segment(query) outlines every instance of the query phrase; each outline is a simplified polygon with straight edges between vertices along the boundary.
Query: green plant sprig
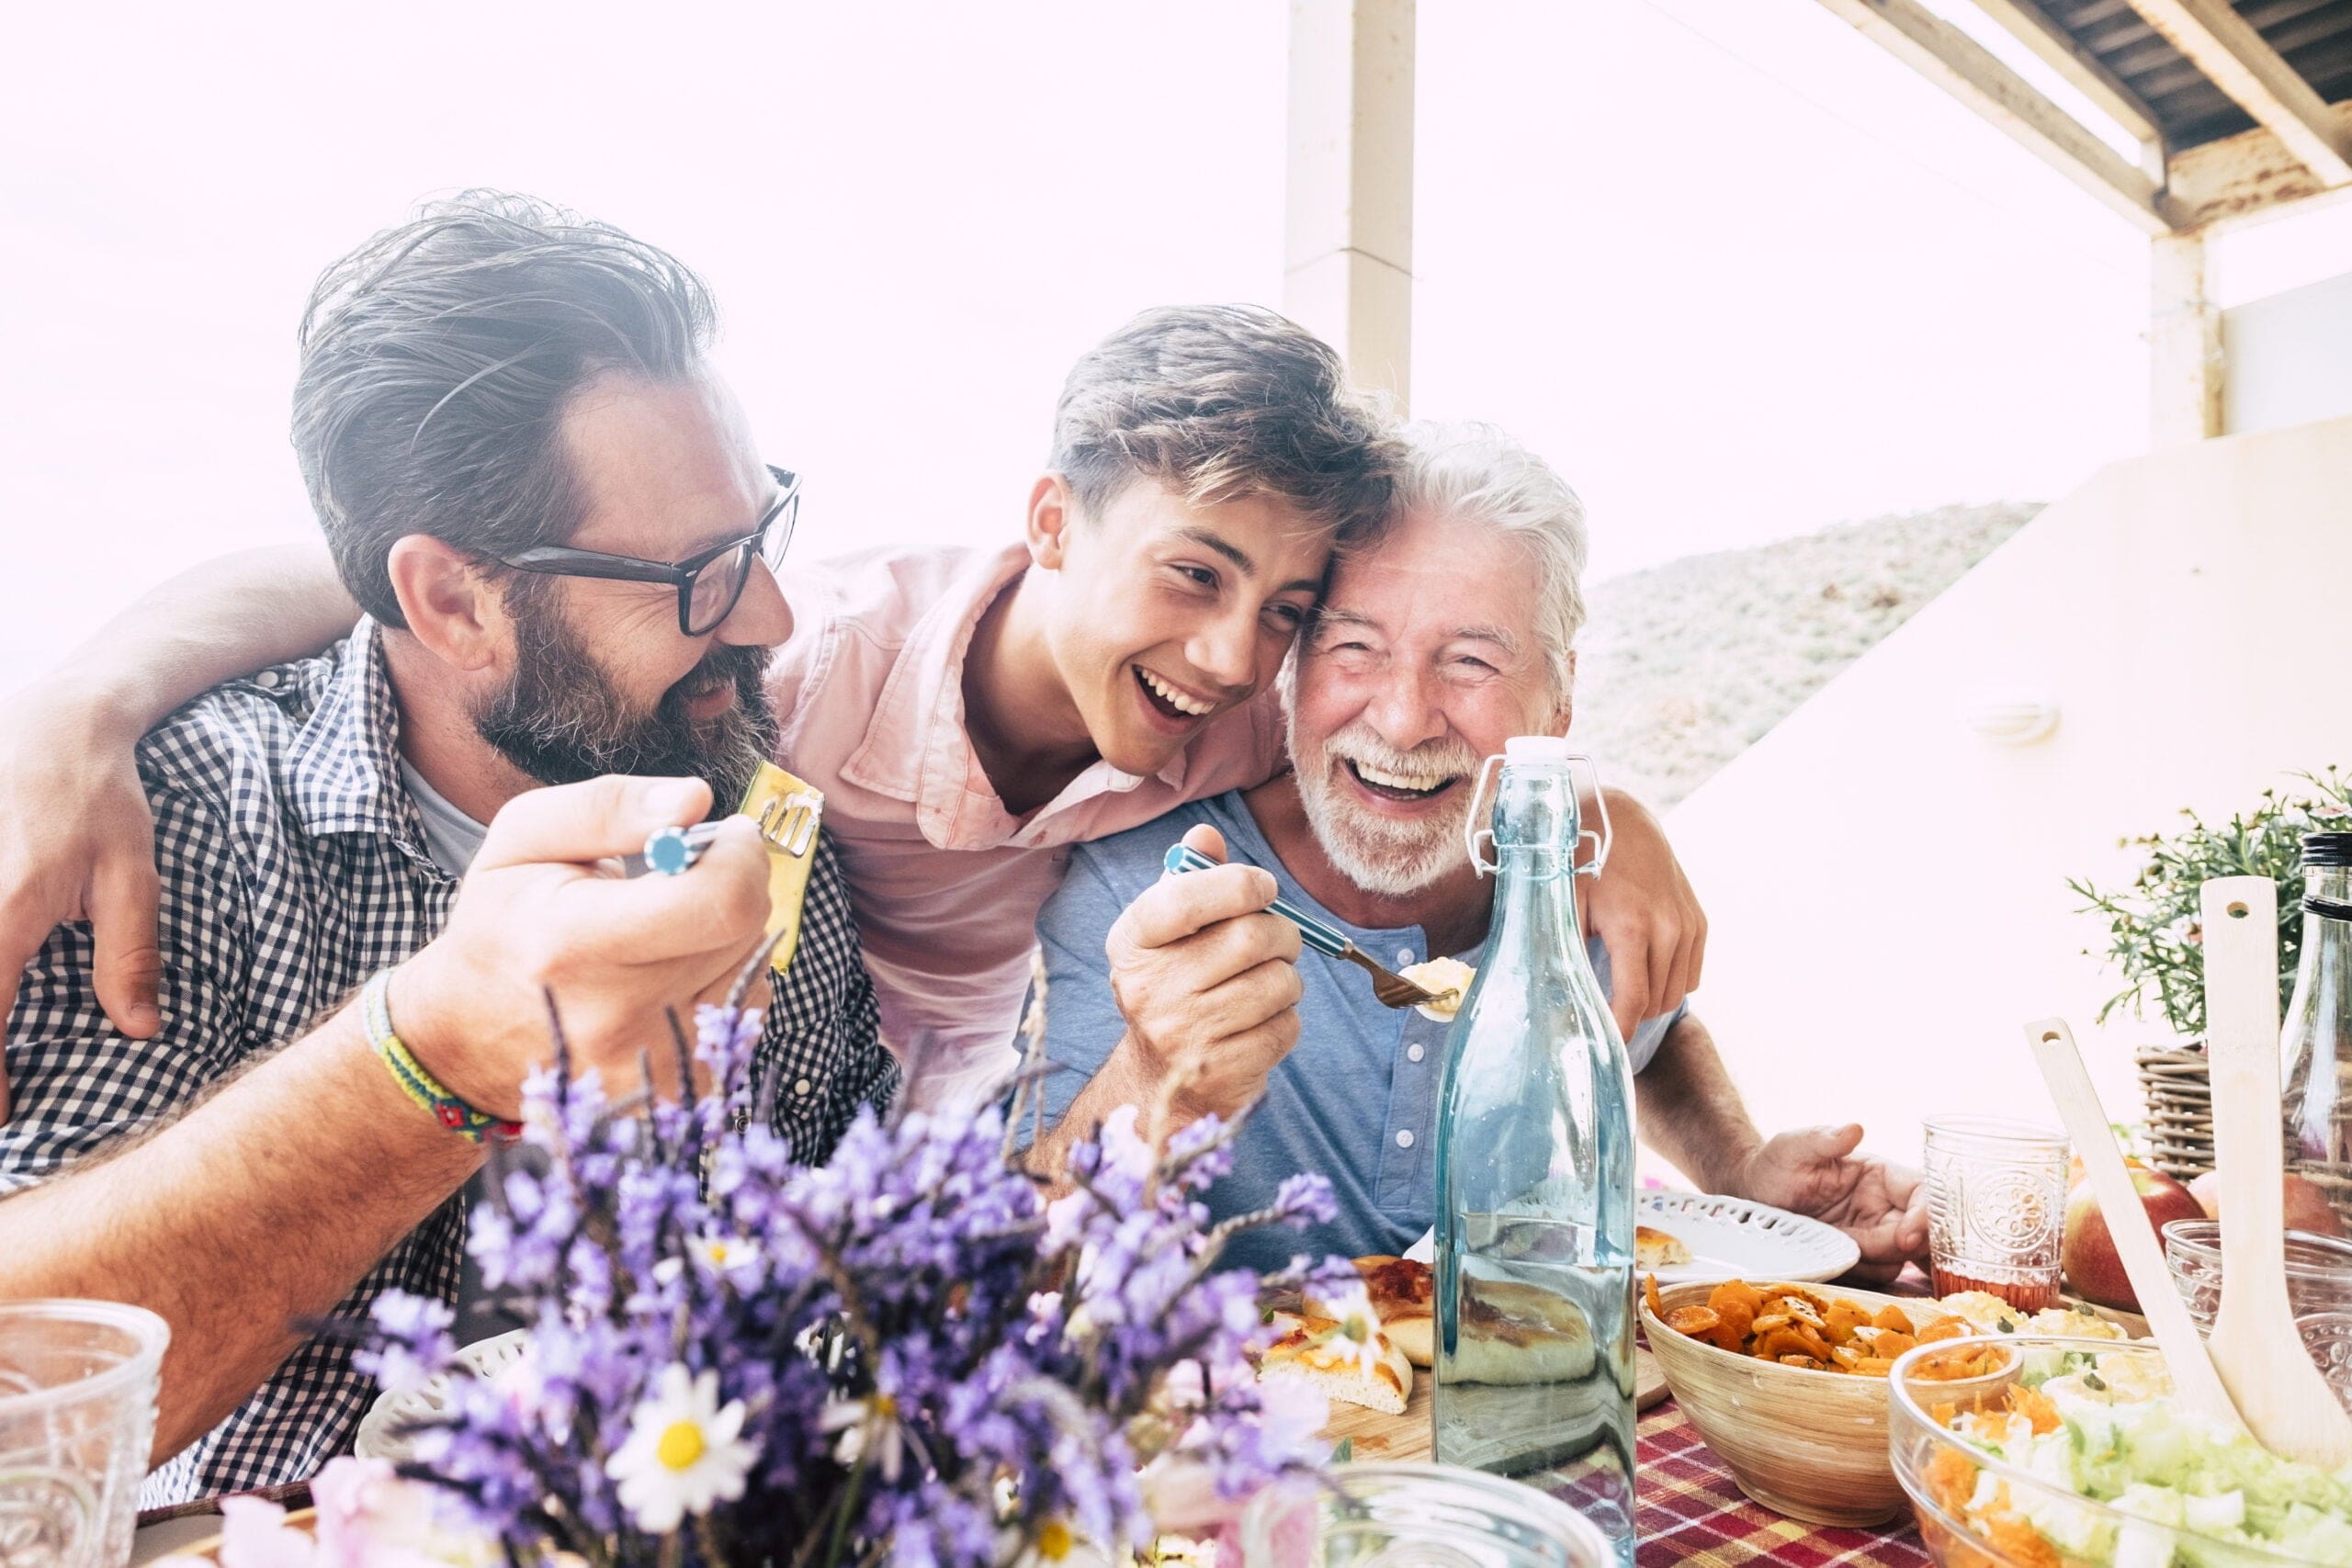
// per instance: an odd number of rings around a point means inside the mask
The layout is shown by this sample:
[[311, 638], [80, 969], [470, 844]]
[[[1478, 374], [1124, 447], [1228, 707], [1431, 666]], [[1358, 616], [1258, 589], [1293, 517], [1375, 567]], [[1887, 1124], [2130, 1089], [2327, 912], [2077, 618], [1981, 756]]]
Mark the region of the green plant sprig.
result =
[[2301, 935], [2301, 838], [2308, 832], [2352, 828], [2352, 784], [2334, 765], [2319, 773], [2290, 775], [2310, 787], [2306, 792], [2284, 794], [2267, 788], [2254, 809], [2214, 825], [2184, 807], [2186, 825], [2170, 833], [2122, 840], [2121, 846], [2143, 849], [2148, 858], [2130, 887], [2103, 893], [2083, 880], [2068, 879], [2067, 887], [2086, 901], [2082, 912], [2102, 915], [2111, 932], [2107, 956], [2127, 985], [2103, 1005], [2098, 1016], [2101, 1022], [2126, 1007], [2143, 1019], [2152, 1006], [2178, 1035], [2201, 1038], [2205, 1026], [2199, 888], [2206, 879], [2260, 874], [2278, 883], [2281, 1007], [2290, 996]]

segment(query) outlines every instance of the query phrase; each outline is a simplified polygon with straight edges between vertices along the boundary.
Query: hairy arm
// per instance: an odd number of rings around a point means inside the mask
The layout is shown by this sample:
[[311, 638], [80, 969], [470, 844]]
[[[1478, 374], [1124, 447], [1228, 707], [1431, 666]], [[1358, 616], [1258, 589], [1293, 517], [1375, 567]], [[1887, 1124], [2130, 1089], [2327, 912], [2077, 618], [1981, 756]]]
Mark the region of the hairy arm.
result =
[[322, 544], [259, 547], [208, 560], [164, 581], [108, 620], [41, 683], [42, 691], [73, 694], [84, 703], [90, 722], [126, 745], [183, 704], [221, 682], [317, 650], [352, 629], [358, 609], [344, 589]]
[[[94, 990], [116, 1027], [133, 1038], [150, 1038], [158, 1028], [155, 872], [152, 817], [131, 756], [139, 737], [180, 705], [223, 681], [318, 649], [349, 629], [357, 615], [320, 546], [258, 548], [204, 563], [164, 581], [109, 620], [52, 671], [0, 702], [0, 729], [10, 740], [0, 764], [0, 1019], [15, 1002], [18, 975], [61, 921], [89, 919], [96, 936]], [[0, 1076], [0, 1119], [7, 1114], [10, 1091]]]
[[1753, 1122], [1704, 1023], [1687, 1012], [1672, 1028], [1639, 1077], [1636, 1101], [1640, 1138], [1706, 1192], [1732, 1193], [1762, 1139]]
[[404, 1096], [367, 1044], [355, 1004], [251, 1069], [153, 1136], [0, 1201], [0, 1298], [61, 1296], [125, 1301], [157, 1312], [172, 1328], [161, 1388], [153, 1461], [159, 1464], [225, 1418], [305, 1339], [295, 1321], [325, 1316], [385, 1255], [465, 1181], [481, 1158], [478, 1145], [453, 1135]]

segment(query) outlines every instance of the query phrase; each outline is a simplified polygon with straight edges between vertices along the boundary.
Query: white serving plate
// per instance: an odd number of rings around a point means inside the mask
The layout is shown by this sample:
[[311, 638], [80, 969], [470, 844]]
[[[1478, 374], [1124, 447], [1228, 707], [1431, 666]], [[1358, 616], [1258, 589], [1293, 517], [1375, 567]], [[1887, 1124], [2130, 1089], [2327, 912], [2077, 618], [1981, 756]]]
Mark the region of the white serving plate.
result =
[[[355, 1438], [354, 1451], [360, 1458], [381, 1458], [397, 1462], [413, 1458], [413, 1438], [397, 1430], [401, 1424], [437, 1414], [447, 1407], [450, 1374], [443, 1372], [413, 1390], [379, 1394], [362, 1420]], [[456, 1363], [480, 1378], [492, 1378], [523, 1357], [527, 1346], [528, 1329], [516, 1329], [463, 1347], [455, 1353]]]
[[1692, 1262], [1656, 1271], [1661, 1285], [1735, 1277], [1796, 1283], [1827, 1281], [1850, 1270], [1859, 1262], [1860, 1249], [1853, 1238], [1823, 1222], [1747, 1200], [1703, 1194], [1651, 1191], [1636, 1194], [1636, 1223], [1674, 1235], [1692, 1251]]
[[[1676, 1235], [1692, 1251], [1692, 1262], [1656, 1271], [1661, 1284], [1737, 1277], [1795, 1283], [1827, 1281], [1848, 1272], [1860, 1259], [1859, 1247], [1850, 1236], [1822, 1222], [1750, 1201], [1714, 1195], [1650, 1191], [1636, 1195], [1636, 1223]], [[1403, 1255], [1427, 1264], [1434, 1261], [1433, 1231], [1426, 1234]]]

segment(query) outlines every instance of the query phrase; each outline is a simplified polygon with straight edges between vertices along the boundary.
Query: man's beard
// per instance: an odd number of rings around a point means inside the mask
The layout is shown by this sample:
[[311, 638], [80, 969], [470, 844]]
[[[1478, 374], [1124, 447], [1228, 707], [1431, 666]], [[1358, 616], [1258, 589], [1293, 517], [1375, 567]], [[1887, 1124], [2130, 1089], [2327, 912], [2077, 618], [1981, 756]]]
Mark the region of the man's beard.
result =
[[[1290, 755], [1301, 801], [1318, 843], [1337, 869], [1365, 891], [1387, 897], [1406, 897], [1429, 888], [1464, 864], [1463, 831], [1479, 761], [1460, 740], [1443, 739], [1398, 752], [1358, 721], [1325, 739], [1311, 758], [1301, 753], [1292, 714]], [[1408, 775], [1436, 773], [1465, 775], [1452, 785], [1439, 809], [1419, 822], [1406, 823], [1368, 811], [1345, 793], [1347, 786], [1336, 776], [1345, 759], [1368, 763], [1381, 771]]]
[[[777, 742], [777, 726], [763, 686], [768, 649], [757, 647], [715, 644], [689, 674], [667, 690], [650, 715], [633, 714], [597, 660], [562, 621], [552, 604], [516, 605], [517, 662], [513, 677], [476, 712], [478, 733], [517, 768], [545, 784], [574, 783], [608, 773], [702, 777], [712, 786], [714, 816], [733, 810]], [[718, 716], [698, 721], [684, 712], [687, 700], [726, 682], [734, 685], [737, 700]]]

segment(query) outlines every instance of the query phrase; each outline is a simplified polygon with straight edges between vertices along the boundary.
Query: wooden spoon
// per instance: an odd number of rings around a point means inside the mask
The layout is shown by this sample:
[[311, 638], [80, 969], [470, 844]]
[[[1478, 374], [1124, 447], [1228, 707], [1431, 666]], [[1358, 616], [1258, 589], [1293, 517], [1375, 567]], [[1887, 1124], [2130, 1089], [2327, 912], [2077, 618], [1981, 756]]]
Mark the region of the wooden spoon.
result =
[[2236, 1429], [2244, 1429], [2238, 1411], [2172, 1281], [2143, 1202], [2133, 1186], [2109, 1122], [2091, 1083], [2068, 1025], [2058, 1018], [2027, 1025], [2027, 1033], [2041, 1070], [2097, 1197], [2117, 1254], [2165, 1361], [2178, 1406]]
[[2294, 1321], [2285, 1283], [2276, 888], [2268, 877], [2209, 879], [2200, 888], [2208, 1053], [2222, 1219], [2222, 1293], [2209, 1343], [2212, 1361], [2253, 1435], [2276, 1453], [2334, 1469], [2352, 1459], [2352, 1419], [2311, 1359]]

